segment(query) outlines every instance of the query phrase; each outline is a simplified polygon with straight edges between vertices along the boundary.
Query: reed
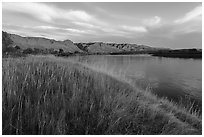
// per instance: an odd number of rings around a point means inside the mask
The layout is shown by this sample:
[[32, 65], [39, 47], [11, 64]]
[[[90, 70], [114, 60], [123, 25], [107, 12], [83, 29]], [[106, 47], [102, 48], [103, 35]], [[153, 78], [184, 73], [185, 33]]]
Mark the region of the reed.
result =
[[118, 77], [114, 77], [114, 75], [109, 75], [101, 71], [97, 71], [84, 65], [63, 59], [50, 56], [45, 57], [41, 56], [21, 58], [16, 59], [12, 58], [3, 59], [2, 66], [2, 134], [18, 134], [23, 135], [34, 134], [38, 135], [73, 134], [100, 134], [98, 135], [107, 134], [179, 134], [202, 134], [202, 120], [200, 115], [196, 112], [173, 103], [163, 98], [159, 98], [147, 90], [145, 91], [133, 86], [130, 82]]

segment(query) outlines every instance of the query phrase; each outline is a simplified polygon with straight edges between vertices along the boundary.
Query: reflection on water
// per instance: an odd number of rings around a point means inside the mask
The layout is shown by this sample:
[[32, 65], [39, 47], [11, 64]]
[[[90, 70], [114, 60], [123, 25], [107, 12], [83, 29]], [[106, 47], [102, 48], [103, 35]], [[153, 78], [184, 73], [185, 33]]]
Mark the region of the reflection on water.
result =
[[95, 56], [89, 56], [73, 57], [81, 62], [85, 62], [91, 65], [102, 67], [107, 70], [111, 69], [115, 72], [122, 73], [128, 78], [134, 80], [135, 84], [141, 88], [146, 89], [149, 85], [153, 92], [162, 97], [166, 97], [174, 101], [178, 102], [182, 99], [188, 98], [188, 102], [184, 102], [189, 104], [189, 100], [195, 102], [195, 107], [201, 108], [202, 102], [202, 60], [171, 58], [155, 57], [147, 55], [99, 55]]

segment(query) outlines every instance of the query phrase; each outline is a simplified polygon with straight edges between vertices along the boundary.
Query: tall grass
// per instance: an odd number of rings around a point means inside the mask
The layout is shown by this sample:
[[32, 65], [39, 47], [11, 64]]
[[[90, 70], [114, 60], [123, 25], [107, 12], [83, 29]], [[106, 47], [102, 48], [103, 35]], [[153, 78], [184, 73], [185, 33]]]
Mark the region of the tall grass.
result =
[[101, 72], [97, 72], [80, 64], [63, 60], [59, 58], [47, 57], [26, 57], [28, 58], [10, 59], [12, 58], [3, 59], [2, 78], [2, 130], [3, 134], [78, 134], [201, 134], [202, 130], [202, 125], [201, 116], [186, 109], [180, 107], [165, 99], [160, 99], [148, 91], [144, 91], [140, 90], [123, 80], [105, 74]]

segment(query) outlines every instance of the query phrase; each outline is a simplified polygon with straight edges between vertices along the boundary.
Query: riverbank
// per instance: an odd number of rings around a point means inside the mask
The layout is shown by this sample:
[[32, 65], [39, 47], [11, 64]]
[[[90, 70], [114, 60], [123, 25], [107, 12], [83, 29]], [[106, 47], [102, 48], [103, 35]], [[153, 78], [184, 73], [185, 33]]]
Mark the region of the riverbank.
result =
[[59, 58], [52, 56], [34, 56], [22, 58], [7, 58], [3, 59], [2, 78], [2, 133], [5, 134], [113, 134], [198, 134], [202, 134], [202, 122], [201, 115], [191, 110], [191, 107], [187, 108], [175, 104], [165, 99], [158, 98], [149, 91], [143, 91], [132, 85], [128, 81], [109, 75], [94, 70], [76, 62], [71, 62], [66, 59]]
[[151, 54], [154, 56], [163, 57], [180, 58], [191, 58], [198, 59], [202, 59], [202, 49], [181, 49], [179, 50], [164, 50], [162, 52], [162, 50]]

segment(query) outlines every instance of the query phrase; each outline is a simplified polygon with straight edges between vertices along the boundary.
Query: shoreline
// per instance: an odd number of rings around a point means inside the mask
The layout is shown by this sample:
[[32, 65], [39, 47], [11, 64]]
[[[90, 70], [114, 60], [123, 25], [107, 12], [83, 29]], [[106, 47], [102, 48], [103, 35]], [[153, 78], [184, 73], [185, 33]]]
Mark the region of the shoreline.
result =
[[[4, 131], [3, 134], [5, 134], [15, 130], [10, 127], [10, 130], [5, 129], [6, 120], [9, 116], [14, 117], [12, 107], [10, 107], [13, 103], [18, 102], [23, 105], [26, 105], [25, 110], [22, 108], [14, 109], [15, 113], [22, 112], [24, 113], [20, 113], [21, 121], [26, 123], [26, 121], [30, 120], [34, 122], [38, 122], [37, 117], [33, 117], [29, 112], [42, 113], [54, 120], [54, 125], [61, 121], [61, 126], [63, 127], [63, 122], [67, 122], [75, 125], [76, 129], [74, 128], [72, 133], [67, 129], [68, 134], [78, 132], [79, 127], [78, 122], [74, 119], [83, 119], [87, 122], [79, 121], [81, 129], [89, 129], [89, 134], [108, 134], [121, 133], [119, 134], [135, 133], [134, 130], [138, 130], [138, 134], [146, 133], [155, 134], [201, 134], [202, 121], [199, 114], [189, 109], [174, 103], [164, 98], [159, 98], [150, 92], [148, 91], [138, 90], [137, 87], [133, 87], [127, 83], [110, 76], [86, 67], [75, 62], [70, 62], [65, 59], [61, 59], [57, 57], [33, 57], [27, 57], [22, 61], [21, 59], [3, 60], [3, 94], [3, 115], [4, 119], [3, 124]], [[28, 126], [20, 125], [15, 125], [14, 121], [14, 125], [17, 129], [21, 129], [26, 133], [31, 132], [25, 130]], [[131, 130], [125, 126], [125, 123], [129, 123], [128, 119], [132, 121], [136, 126], [130, 126]], [[101, 120], [110, 125], [108, 129], [105, 125], [101, 127], [97, 127]], [[32, 126], [29, 121], [27, 124], [31, 127], [33, 133], [39, 134], [38, 130], [32, 129]], [[21, 82], [15, 80], [19, 79], [26, 79], [23, 87], [21, 87]], [[101, 119], [100, 114], [105, 116], [111, 119]], [[69, 121], [66, 121], [63, 116], [69, 116]], [[56, 130], [52, 130], [52, 134], [59, 132]], [[84, 130], [80, 130], [80, 134], [85, 134]], [[24, 119], [24, 115], [29, 116], [28, 119]], [[43, 120], [48, 124], [50, 122], [45, 119]], [[23, 134], [20, 130], [17, 134]], [[51, 130], [47, 129], [46, 134]], [[43, 82], [49, 80], [47, 84]], [[62, 82], [57, 82], [59, 78]], [[154, 124], [144, 124], [147, 122]], [[7, 107], [6, 102], [10, 104]], [[12, 77], [8, 81], [8, 77]], [[12, 91], [9, 95], [8, 91]], [[60, 121], [58, 119], [60, 113]], [[117, 120], [119, 115], [121, 118]], [[44, 109], [37, 109], [39, 108], [46, 108]], [[110, 133], [109, 128], [112, 129]], [[14, 85], [10, 83], [16, 83]], [[93, 119], [89, 119], [90, 116]], [[128, 132], [122, 132], [128, 130]], [[11, 99], [16, 98], [16, 100]], [[95, 115], [99, 113], [100, 115]]]

